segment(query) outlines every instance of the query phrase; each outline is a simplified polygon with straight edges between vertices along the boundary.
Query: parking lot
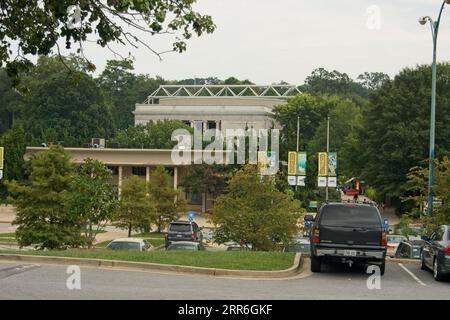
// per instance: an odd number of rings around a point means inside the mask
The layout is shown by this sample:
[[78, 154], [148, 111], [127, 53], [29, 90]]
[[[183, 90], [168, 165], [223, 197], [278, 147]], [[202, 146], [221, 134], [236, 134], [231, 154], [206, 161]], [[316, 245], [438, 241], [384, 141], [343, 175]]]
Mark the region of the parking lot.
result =
[[81, 290], [67, 290], [66, 285], [67, 275], [65, 266], [42, 265], [38, 266], [0, 263], [0, 299], [450, 299], [450, 281], [436, 282], [430, 272], [422, 271], [419, 265], [415, 264], [391, 262], [387, 264], [385, 276], [381, 278], [381, 288], [369, 290], [367, 284], [368, 276], [359, 268], [350, 269], [343, 265], [326, 265], [321, 274], [310, 274], [309, 269], [309, 261], [305, 259], [304, 270], [297, 278], [278, 280], [249, 280], [188, 275], [145, 272], [135, 272], [107, 269], [81, 268]]

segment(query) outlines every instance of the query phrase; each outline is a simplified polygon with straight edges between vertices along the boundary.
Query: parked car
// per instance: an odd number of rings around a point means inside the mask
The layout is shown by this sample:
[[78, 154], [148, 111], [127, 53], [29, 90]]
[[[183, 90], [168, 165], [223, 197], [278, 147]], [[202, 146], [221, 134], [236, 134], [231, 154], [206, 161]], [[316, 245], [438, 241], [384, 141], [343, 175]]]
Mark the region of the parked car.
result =
[[395, 258], [418, 259], [422, 258], [421, 257], [421, 252], [424, 241], [419, 239], [414, 239], [412, 240], [407, 240], [400, 242], [398, 246], [394, 255]]
[[232, 241], [233, 242], [228, 242], [224, 244], [227, 246], [227, 251], [242, 251], [251, 250], [252, 248], [252, 246], [250, 245], [242, 245], [236, 242]]
[[166, 250], [171, 251], [198, 251], [205, 250], [204, 246], [200, 243], [199, 242], [187, 241], [176, 241], [174, 242], [173, 242], [168, 246]]
[[200, 227], [195, 222], [187, 221], [174, 221], [169, 224], [167, 232], [165, 238], [165, 247], [167, 248], [172, 242], [177, 241], [188, 241], [201, 242], [203, 238], [202, 232]]
[[310, 239], [301, 235], [299, 236], [294, 238], [294, 242], [285, 247], [284, 251], [287, 252], [293, 252], [310, 253]]
[[450, 225], [443, 225], [438, 227], [430, 237], [423, 237], [424, 242], [421, 254], [421, 266], [423, 270], [431, 269], [435, 280], [440, 281], [450, 274]]
[[354, 262], [363, 264], [367, 266], [372, 265], [378, 265], [382, 276], [385, 270], [385, 262], [387, 241], [383, 226], [383, 222], [377, 207], [370, 204], [332, 202], [324, 204], [320, 209], [314, 221], [310, 240], [311, 250], [311, 272], [321, 272], [322, 261], [327, 261], [353, 264]]
[[396, 250], [400, 242], [407, 240], [408, 239], [404, 236], [400, 235], [394, 235], [391, 234], [387, 235], [387, 255], [391, 257], [394, 257]]
[[121, 239], [116, 239], [110, 242], [106, 247], [107, 249], [116, 250], [130, 250], [145, 251], [149, 251], [153, 249], [153, 246], [147, 241], [143, 239], [137, 238], [119, 238]]
[[210, 229], [202, 229], [202, 233], [203, 239], [204, 240], [208, 242], [213, 242], [214, 240], [214, 230]]

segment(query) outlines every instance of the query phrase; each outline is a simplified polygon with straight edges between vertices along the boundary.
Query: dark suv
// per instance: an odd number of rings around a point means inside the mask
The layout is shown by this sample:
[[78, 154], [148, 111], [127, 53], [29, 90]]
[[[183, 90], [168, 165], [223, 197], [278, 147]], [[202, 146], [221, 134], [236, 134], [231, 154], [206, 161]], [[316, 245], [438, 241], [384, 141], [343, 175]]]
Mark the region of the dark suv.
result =
[[311, 247], [311, 272], [320, 272], [323, 260], [334, 262], [349, 263], [350, 267], [353, 263], [362, 263], [366, 266], [373, 265], [378, 265], [382, 276], [385, 270], [385, 260], [387, 243], [381, 216], [376, 206], [368, 204], [348, 203], [326, 203], [320, 209], [313, 223], [310, 241]]
[[169, 224], [167, 233], [165, 239], [165, 245], [167, 249], [171, 242], [178, 241], [190, 241], [201, 242], [203, 237], [202, 236], [201, 228], [194, 222], [188, 221], [174, 221]]

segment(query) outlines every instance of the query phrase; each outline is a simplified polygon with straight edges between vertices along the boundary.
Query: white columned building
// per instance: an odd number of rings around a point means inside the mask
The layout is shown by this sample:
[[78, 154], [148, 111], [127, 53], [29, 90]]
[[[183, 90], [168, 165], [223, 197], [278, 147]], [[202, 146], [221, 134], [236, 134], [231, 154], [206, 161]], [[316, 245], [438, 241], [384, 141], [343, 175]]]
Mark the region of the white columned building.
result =
[[134, 114], [136, 124], [162, 120], [180, 120], [192, 126], [198, 121], [203, 122], [203, 130], [216, 128], [221, 130], [242, 128], [267, 129], [277, 127], [272, 116], [274, 107], [286, 103], [286, 99], [301, 93], [296, 86], [288, 85], [270, 85], [266, 86], [248, 85], [163, 85], [150, 95], [145, 102], [136, 104]]

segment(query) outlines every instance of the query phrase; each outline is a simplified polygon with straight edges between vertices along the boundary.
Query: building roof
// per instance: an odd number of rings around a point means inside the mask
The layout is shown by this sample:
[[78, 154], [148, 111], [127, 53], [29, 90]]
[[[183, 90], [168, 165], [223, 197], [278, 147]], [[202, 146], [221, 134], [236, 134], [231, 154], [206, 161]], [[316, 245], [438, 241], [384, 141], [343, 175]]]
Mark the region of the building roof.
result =
[[298, 87], [295, 85], [284, 84], [286, 85], [162, 85], [147, 97], [144, 104], [152, 104], [153, 100], [162, 98], [177, 97], [208, 98], [213, 98], [211, 97], [222, 98], [278, 98], [283, 99], [294, 96], [301, 93]]

